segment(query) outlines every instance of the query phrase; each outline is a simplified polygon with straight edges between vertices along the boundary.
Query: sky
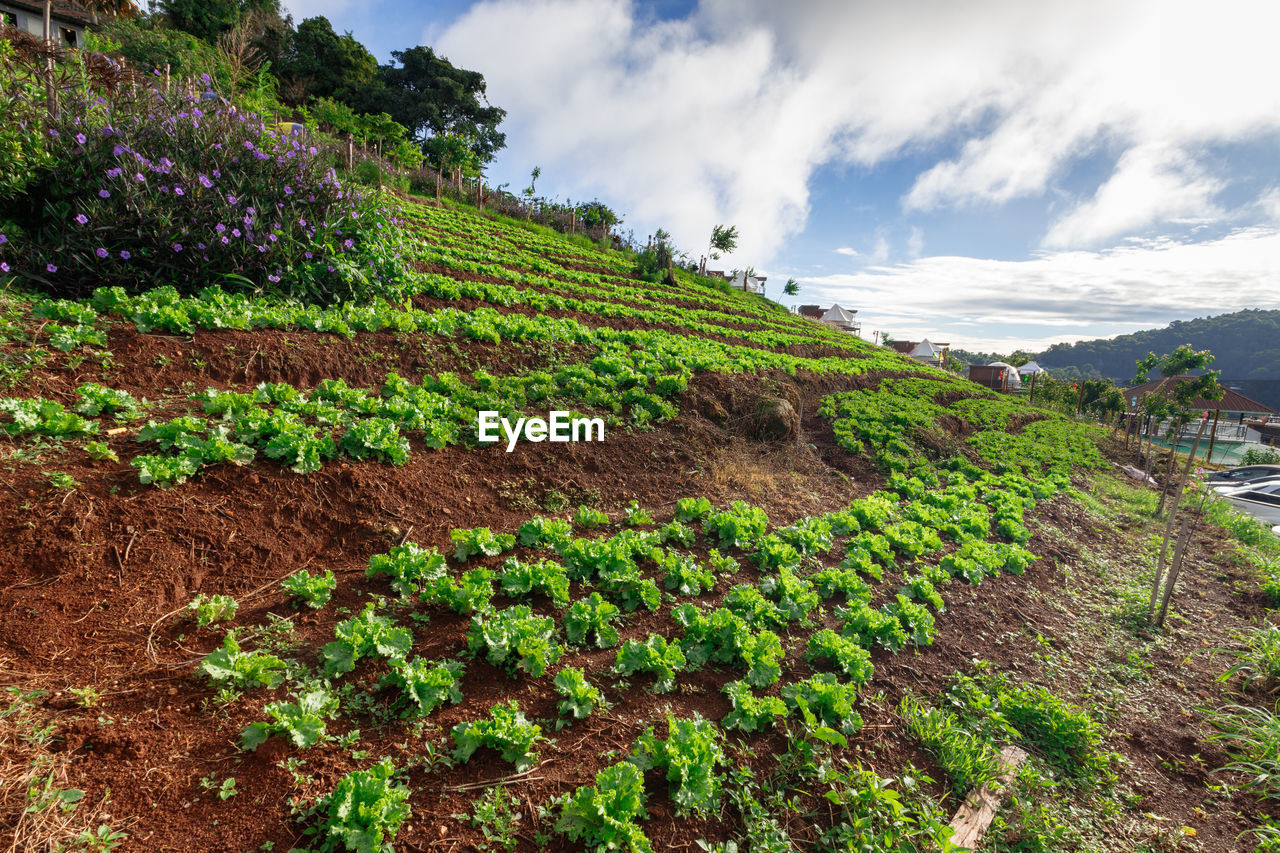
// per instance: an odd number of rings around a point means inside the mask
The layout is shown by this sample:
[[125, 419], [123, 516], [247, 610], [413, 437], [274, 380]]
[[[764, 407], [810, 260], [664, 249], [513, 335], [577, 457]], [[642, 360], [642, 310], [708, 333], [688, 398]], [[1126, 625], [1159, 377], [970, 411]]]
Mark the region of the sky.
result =
[[[521, 190], [539, 165], [538, 194], [574, 201], [598, 199], [612, 207], [641, 241], [662, 226], [692, 258], [704, 254], [713, 225], [734, 224], [740, 235], [738, 249], [711, 267], [752, 268], [768, 277], [766, 293], [788, 305], [837, 303], [858, 311], [865, 337], [927, 338], [965, 349], [1004, 352], [1113, 335], [1246, 308], [1280, 308], [1280, 52], [1273, 47], [1280, 11], [1275, 0], [1069, 0], [894, 0], [681, 0], [432, 0], [283, 0], [296, 20], [323, 14], [386, 62], [392, 51], [421, 43], [486, 78], [489, 101], [507, 110], [507, 145], [488, 170], [491, 183]], [[789, 277], [801, 284], [798, 299], [780, 294]]]

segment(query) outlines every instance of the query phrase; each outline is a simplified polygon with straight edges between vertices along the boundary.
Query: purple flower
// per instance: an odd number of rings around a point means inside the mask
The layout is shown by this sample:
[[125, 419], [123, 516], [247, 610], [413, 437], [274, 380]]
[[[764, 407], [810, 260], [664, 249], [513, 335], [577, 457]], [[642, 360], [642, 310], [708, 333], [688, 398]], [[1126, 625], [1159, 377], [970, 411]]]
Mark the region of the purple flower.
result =
[[173, 190], [176, 195], [180, 196], [184, 196], [185, 192], [181, 186], [175, 186]]
[[272, 281], [273, 282], [278, 282], [280, 281], [280, 277], [275, 275], [268, 275], [268, 280]]
[[311, 251], [307, 251], [303, 253], [307, 259], [311, 259], [312, 257], [312, 253]]
[[238, 202], [234, 195], [227, 195], [227, 202], [232, 205], [236, 205]]
[[256, 212], [254, 208], [250, 206], [251, 207], [247, 207], [247, 214], [251, 216], [255, 214]]
[[215, 179], [216, 178], [221, 178], [221, 174], [219, 170], [215, 169], [212, 173]]
[[99, 258], [105, 259], [109, 256], [109, 252], [104, 248], [99, 247], [95, 253]]
[[221, 239], [221, 243], [225, 245], [228, 244], [229, 240], [228, 236], [223, 235], [220, 239]]
[[179, 243], [173, 243], [172, 246], [174, 253], [178, 253], [183, 251], [183, 246]]
[[253, 143], [249, 140], [245, 140], [243, 144], [246, 149], [253, 149], [254, 147]]
[[237, 238], [241, 236], [241, 231], [237, 228], [233, 228], [232, 231], [232, 235]]
[[135, 173], [134, 178], [136, 181], [141, 182], [145, 181], [145, 176], [140, 173]]
[[82, 226], [87, 224], [89, 220], [84, 214], [79, 214], [75, 217], [75, 221]]
[[56, 265], [51, 263], [46, 265], [46, 270], [50, 273], [56, 273], [58, 268]]
[[211, 188], [213, 184], [211, 180], [205, 175], [201, 174], [198, 178], [199, 182], [206, 188]]
[[10, 271], [10, 268], [8, 264], [4, 262], [0, 262], [0, 272], [4, 272], [6, 273]]
[[277, 242], [277, 237], [274, 233], [268, 235], [268, 239], [272, 242]]
[[131, 258], [131, 254], [128, 250], [123, 250], [118, 254], [122, 260], [128, 260]]
[[260, 253], [264, 253], [267, 251], [267, 247], [264, 245], [257, 245], [257, 247], [256, 247]]
[[49, 129], [48, 133], [50, 137], [59, 137], [60, 133], [55, 129]]
[[8, 239], [6, 235], [2, 234], [0, 234], [0, 245], [4, 244], [8, 242]]
[[77, 134], [75, 137], [76, 142], [81, 145], [84, 145], [86, 142], [86, 138], [84, 134]]
[[202, 251], [206, 249], [206, 245], [202, 242], [201, 242], [196, 245], [198, 245], [198, 249]]
[[215, 224], [215, 231], [219, 233], [226, 231], [226, 226], [221, 223]]
[[166, 186], [162, 186], [158, 189], [163, 193], [167, 193], [170, 189]]
[[343, 244], [347, 249], [352, 248], [354, 244], [354, 240], [350, 238], [346, 239]]
[[285, 185], [283, 190], [286, 195], [291, 195], [293, 192], [292, 188], [288, 185]]
[[122, 170], [119, 167], [115, 168], [109, 169], [106, 173], [109, 178], [114, 178], [118, 177], [122, 174]]
[[109, 198], [111, 194], [108, 190], [104, 189], [98, 192], [99, 197], [104, 199]]

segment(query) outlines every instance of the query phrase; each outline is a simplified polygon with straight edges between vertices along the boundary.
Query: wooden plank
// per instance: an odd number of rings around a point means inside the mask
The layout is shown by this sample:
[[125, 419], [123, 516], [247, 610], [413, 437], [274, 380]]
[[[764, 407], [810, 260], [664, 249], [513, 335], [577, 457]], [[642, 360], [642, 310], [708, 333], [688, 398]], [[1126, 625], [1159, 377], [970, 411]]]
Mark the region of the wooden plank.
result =
[[1016, 746], [1010, 745], [1001, 750], [1000, 761], [1003, 773], [993, 782], [988, 783], [971, 792], [950, 823], [954, 831], [951, 842], [962, 847], [976, 848], [996, 814], [1006, 790], [1011, 783], [1017, 768], [1028, 756], [1027, 752]]

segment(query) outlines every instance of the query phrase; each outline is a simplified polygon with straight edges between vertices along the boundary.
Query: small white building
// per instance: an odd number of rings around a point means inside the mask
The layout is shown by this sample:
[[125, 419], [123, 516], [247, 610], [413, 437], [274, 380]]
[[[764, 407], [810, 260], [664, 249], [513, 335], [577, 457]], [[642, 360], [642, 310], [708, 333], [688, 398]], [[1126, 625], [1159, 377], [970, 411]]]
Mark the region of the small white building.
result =
[[[83, 42], [84, 30], [91, 21], [90, 13], [72, 4], [64, 2], [52, 2], [50, 18], [51, 38], [55, 44], [64, 47], [79, 47]], [[0, 23], [23, 30], [39, 38], [44, 38], [44, 3], [27, 0], [0, 0]]]
[[745, 271], [738, 271], [732, 279], [734, 288], [754, 293], [762, 292], [764, 283], [768, 278], [764, 276], [747, 276]]

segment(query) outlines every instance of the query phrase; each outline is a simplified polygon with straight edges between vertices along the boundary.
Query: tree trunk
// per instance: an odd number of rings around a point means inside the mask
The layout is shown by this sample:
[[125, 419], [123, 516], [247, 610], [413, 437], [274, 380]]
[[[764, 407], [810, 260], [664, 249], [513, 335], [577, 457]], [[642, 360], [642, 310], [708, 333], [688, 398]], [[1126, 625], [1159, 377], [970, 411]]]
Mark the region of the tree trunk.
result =
[[51, 12], [52, 0], [45, 0], [43, 11], [43, 38], [47, 42], [52, 41], [51, 16]]

